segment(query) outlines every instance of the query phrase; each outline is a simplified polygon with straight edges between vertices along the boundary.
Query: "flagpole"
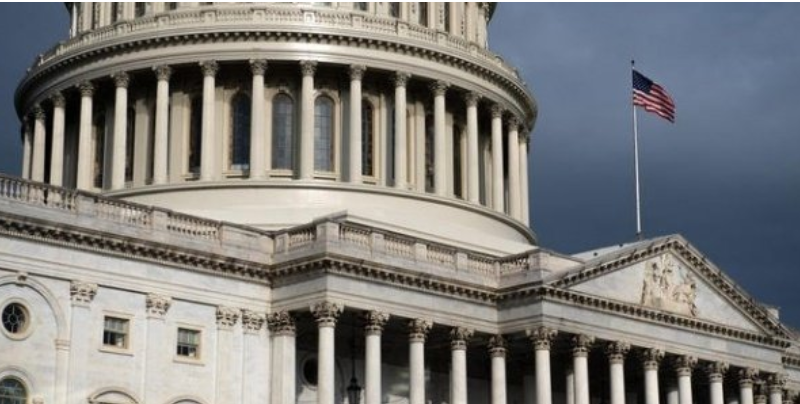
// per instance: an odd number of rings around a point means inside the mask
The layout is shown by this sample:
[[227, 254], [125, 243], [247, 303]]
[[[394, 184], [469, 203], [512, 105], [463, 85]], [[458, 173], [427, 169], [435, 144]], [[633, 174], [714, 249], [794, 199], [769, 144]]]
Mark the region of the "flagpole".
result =
[[[636, 106], [631, 103], [632, 108], [634, 143], [634, 158], [635, 180], [636, 215], [636, 236], [637, 240], [642, 240], [643, 238], [641, 218], [641, 202], [640, 191], [639, 168], [639, 158], [638, 135], [638, 130]], [[635, 64], [634, 60], [631, 60], [632, 73], [635, 69]]]

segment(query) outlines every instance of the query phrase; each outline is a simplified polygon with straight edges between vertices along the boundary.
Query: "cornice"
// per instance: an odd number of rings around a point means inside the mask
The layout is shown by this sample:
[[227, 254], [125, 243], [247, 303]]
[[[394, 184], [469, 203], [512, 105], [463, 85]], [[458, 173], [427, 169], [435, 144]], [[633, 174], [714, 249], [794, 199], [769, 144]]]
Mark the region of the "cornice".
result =
[[782, 358], [782, 362], [784, 366], [792, 367], [798, 369], [800, 369], [800, 355], [796, 354], [784, 353], [783, 357]]

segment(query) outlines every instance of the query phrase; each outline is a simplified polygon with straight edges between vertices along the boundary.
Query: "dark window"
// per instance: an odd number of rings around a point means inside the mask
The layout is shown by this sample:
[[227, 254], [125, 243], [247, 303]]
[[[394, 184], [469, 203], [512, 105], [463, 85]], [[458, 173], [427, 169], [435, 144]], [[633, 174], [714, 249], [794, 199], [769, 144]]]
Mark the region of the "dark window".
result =
[[28, 313], [24, 306], [18, 303], [10, 303], [3, 308], [2, 313], [2, 324], [4, 329], [11, 334], [20, 334], [26, 331], [30, 322]]
[[389, 13], [390, 17], [399, 18], [400, 16], [400, 3], [396, 2], [391, 2], [389, 5]]
[[425, 186], [426, 192], [433, 192], [434, 186], [434, 140], [433, 115], [427, 114], [425, 121]]
[[362, 174], [368, 176], [374, 176], [374, 132], [373, 128], [374, 118], [374, 110], [371, 104], [365, 101], [362, 105]]
[[285, 94], [278, 94], [273, 100], [273, 131], [272, 164], [274, 169], [285, 169], [289, 170], [293, 169], [295, 149], [295, 132], [294, 102], [291, 97]]
[[127, 113], [126, 143], [125, 164], [125, 181], [129, 182], [133, 180], [134, 152], [135, 130], [135, 123], [136, 115], [135, 108], [129, 106]]
[[445, 2], [444, 5], [444, 30], [448, 32], [448, 34], [451, 30], [451, 5], [449, 2]]
[[112, 23], [117, 22], [120, 18], [120, 13], [119, 4], [121, 3], [113, 2], [111, 4], [111, 11], [110, 11]]
[[306, 383], [312, 386], [317, 386], [318, 381], [317, 372], [318, 364], [316, 358], [309, 358], [304, 362], [302, 372], [303, 370], [303, 378], [305, 379]]
[[104, 184], [105, 146], [106, 132], [105, 109], [100, 109], [96, 115], [94, 123], [94, 165], [93, 169], [94, 187], [99, 188], [103, 188]]
[[359, 11], [368, 11], [368, 3], [366, 2], [355, 2], [354, 5], [355, 9]]
[[231, 110], [232, 120], [230, 152], [229, 156], [230, 162], [230, 168], [236, 170], [245, 170], [249, 168], [250, 151], [251, 99], [245, 94], [239, 92], [232, 100]]
[[189, 172], [194, 173], [199, 173], [201, 161], [202, 126], [202, 110], [203, 112], [202, 98], [198, 96], [191, 100], [190, 122], [189, 145]]
[[5, 404], [28, 404], [28, 395], [25, 386], [18, 380], [14, 378], [4, 378], [0, 383], [0, 403]]
[[462, 184], [462, 174], [463, 176], [462, 167], [463, 160], [462, 151], [462, 141], [465, 134], [462, 128], [455, 127], [454, 130], [453, 153], [453, 181], [454, 186], [453, 188], [455, 196], [462, 198], [464, 198]]
[[147, 3], [139, 2], [135, 2], [135, 17], [141, 17], [145, 15], [146, 13], [147, 7]]
[[419, 24], [427, 27], [428, 25], [428, 3], [419, 3], [419, 15], [418, 13], [419, 20]]
[[103, 345], [117, 348], [126, 349], [128, 348], [129, 320], [115, 317], [105, 317], [104, 321], [103, 340]]
[[166, 3], [165, 3], [167, 12], [168, 11], [173, 11], [177, 9], [178, 7], [178, 3], [176, 2], [168, 2]]
[[334, 121], [334, 102], [328, 97], [322, 96], [315, 99], [314, 142], [314, 147], [315, 151], [314, 158], [314, 167], [316, 171], [332, 172], [334, 167], [333, 163], [334, 141], [333, 137]]
[[199, 331], [180, 328], [178, 330], [176, 353], [178, 356], [196, 359], [200, 357], [200, 333]]

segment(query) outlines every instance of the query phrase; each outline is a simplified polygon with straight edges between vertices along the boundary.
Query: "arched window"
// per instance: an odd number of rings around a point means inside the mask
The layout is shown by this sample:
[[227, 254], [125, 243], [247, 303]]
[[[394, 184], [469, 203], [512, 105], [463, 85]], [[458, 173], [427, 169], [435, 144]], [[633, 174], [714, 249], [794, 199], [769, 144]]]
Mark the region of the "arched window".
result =
[[202, 112], [203, 110], [202, 99], [199, 95], [191, 99], [190, 116], [190, 122], [188, 166], [189, 172], [194, 173], [199, 173], [201, 161], [202, 124]]
[[389, 16], [395, 18], [399, 18], [400, 16], [400, 3], [398, 2], [390, 2], [389, 5]]
[[28, 394], [26, 389], [22, 382], [18, 379], [9, 377], [0, 381], [0, 403], [5, 404], [28, 404]]
[[374, 167], [375, 162], [374, 149], [375, 144], [374, 137], [374, 109], [371, 103], [364, 101], [362, 105], [362, 175], [369, 176], [375, 176]]
[[229, 160], [230, 168], [234, 170], [245, 170], [249, 168], [250, 151], [251, 113], [251, 98], [242, 92], [233, 97], [231, 104], [231, 141], [229, 147]]
[[334, 141], [333, 137], [334, 121], [334, 103], [328, 96], [319, 96], [315, 101], [314, 150], [314, 169], [318, 171], [328, 172], [332, 172], [334, 167]]
[[126, 138], [125, 142], [126, 146], [125, 159], [125, 181], [129, 182], [133, 180], [134, 152], [135, 130], [135, 125], [136, 113], [135, 108], [131, 106], [127, 111], [127, 117]]
[[294, 102], [292, 98], [285, 94], [281, 93], [276, 96], [273, 100], [272, 133], [272, 164], [274, 169], [284, 169], [289, 170], [293, 169], [294, 164], [295, 146], [295, 131]]
[[449, 33], [451, 32], [451, 3], [449, 2], [444, 2], [444, 30]]
[[424, 2], [420, 3], [419, 4], [419, 15], [418, 13], [419, 20], [419, 24], [427, 27], [428, 25], [428, 3]]

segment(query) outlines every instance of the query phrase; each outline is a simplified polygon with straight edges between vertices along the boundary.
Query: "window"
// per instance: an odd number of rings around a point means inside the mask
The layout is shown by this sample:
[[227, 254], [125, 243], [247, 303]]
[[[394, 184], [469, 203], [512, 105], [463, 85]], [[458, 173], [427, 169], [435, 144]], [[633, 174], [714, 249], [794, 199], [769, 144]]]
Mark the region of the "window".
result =
[[369, 176], [374, 176], [374, 144], [375, 146], [374, 137], [373, 123], [374, 121], [374, 110], [371, 103], [365, 101], [362, 105], [362, 175]]
[[2, 325], [5, 331], [11, 334], [22, 334], [27, 330], [30, 323], [30, 317], [26, 308], [22, 305], [18, 303], [10, 303], [3, 308], [2, 313]]
[[136, 18], [144, 16], [146, 12], [146, 7], [147, 3], [141, 2], [135, 2], [135, 16]]
[[451, 30], [451, 5], [449, 2], [445, 2], [444, 5], [444, 30], [449, 33]]
[[366, 2], [355, 2], [354, 5], [355, 10], [362, 11], [368, 11], [368, 3]]
[[251, 102], [250, 97], [242, 93], [240, 93], [233, 97], [231, 104], [231, 141], [229, 147], [229, 162], [231, 170], [245, 170], [249, 168], [250, 148]]
[[400, 16], [400, 3], [398, 2], [393, 2], [389, 3], [389, 16], [395, 18], [399, 18]]
[[200, 357], [200, 331], [180, 328], [178, 330], [176, 350], [176, 355], [180, 357], [196, 359]]
[[22, 382], [15, 378], [4, 378], [0, 383], [0, 403], [5, 404], [28, 404], [28, 395], [25, 387]]
[[115, 2], [111, 2], [111, 12], [110, 10], [111, 17], [111, 22], [114, 23], [118, 21], [120, 16], [120, 11], [119, 7], [120, 3]]
[[95, 29], [100, 27], [100, 8], [102, 4], [103, 3], [98, 3], [94, 2], [96, 3], [91, 3], [92, 7], [92, 29]]
[[284, 169], [289, 170], [293, 169], [295, 151], [294, 104], [292, 98], [285, 94], [278, 94], [273, 100], [273, 135], [272, 160], [274, 169]]
[[314, 169], [318, 171], [328, 172], [332, 172], [334, 167], [334, 154], [333, 124], [334, 102], [328, 96], [320, 96], [315, 101], [314, 150]]
[[93, 185], [97, 188], [103, 188], [104, 184], [105, 145], [106, 133], [105, 109], [101, 109], [97, 112], [94, 124], [94, 149], [93, 170], [94, 174], [93, 179]]
[[123, 349], [128, 349], [129, 320], [115, 317], [110, 317], [106, 316], [104, 322], [103, 341], [103, 345]]
[[427, 113], [425, 121], [425, 186], [426, 192], [433, 192], [434, 188], [434, 145], [435, 147], [434, 140], [433, 116]]
[[176, 2], [168, 2], [164, 4], [167, 11], [173, 11], [177, 9], [178, 7], [178, 3]]
[[135, 129], [135, 125], [136, 113], [135, 108], [131, 106], [127, 111], [127, 119], [126, 138], [125, 142], [126, 146], [125, 161], [125, 181], [129, 182], [133, 180], [134, 151]]
[[191, 100], [190, 117], [189, 149], [188, 163], [189, 161], [188, 169], [190, 173], [199, 173], [201, 161], [202, 124], [202, 115], [203, 107], [201, 97], [197, 96]]
[[419, 20], [419, 24], [427, 27], [428, 25], [428, 4], [426, 3], [419, 3], [419, 12], [418, 16]]

